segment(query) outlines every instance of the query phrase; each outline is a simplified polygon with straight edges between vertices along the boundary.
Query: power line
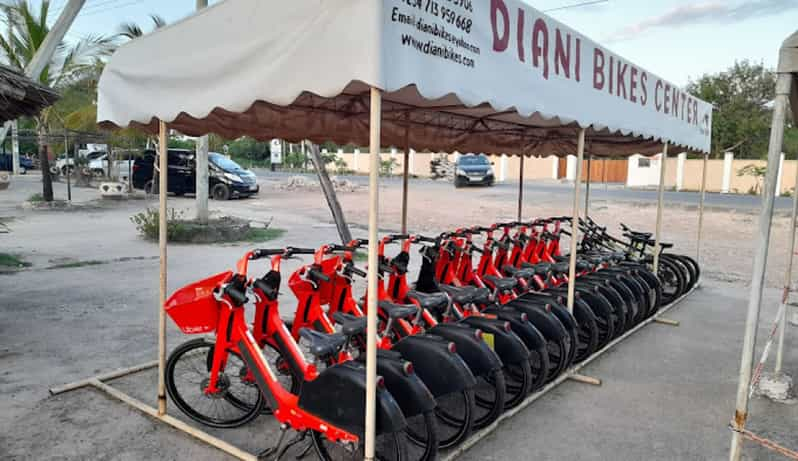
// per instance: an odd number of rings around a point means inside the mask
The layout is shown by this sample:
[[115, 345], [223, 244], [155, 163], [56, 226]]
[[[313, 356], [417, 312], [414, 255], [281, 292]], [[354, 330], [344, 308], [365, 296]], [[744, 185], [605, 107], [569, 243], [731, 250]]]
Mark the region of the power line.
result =
[[608, 2], [610, 0], [595, 0], [591, 1], [587, 1], [579, 3], [548, 9], [541, 11], [546, 13], [551, 12], [580, 7], [587, 6], [604, 3]]

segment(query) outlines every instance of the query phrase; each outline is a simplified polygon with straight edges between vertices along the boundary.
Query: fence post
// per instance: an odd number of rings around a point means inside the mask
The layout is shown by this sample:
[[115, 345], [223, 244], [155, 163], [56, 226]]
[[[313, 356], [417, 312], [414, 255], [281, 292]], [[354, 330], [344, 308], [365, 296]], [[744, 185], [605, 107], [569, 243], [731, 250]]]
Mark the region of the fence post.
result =
[[781, 196], [782, 185], [782, 181], [784, 168], [785, 154], [782, 152], [780, 155], [778, 171], [777, 176], [776, 189], [775, 194], [777, 197]]
[[683, 152], [678, 155], [677, 158], [676, 181], [676, 190], [679, 191], [683, 190], [684, 186], [684, 172], [687, 153]]
[[507, 178], [506, 174], [507, 174], [508, 159], [506, 154], [502, 154], [500, 160], [499, 178], [499, 182], [505, 182]]
[[[577, 157], [572, 155], [567, 155], [566, 179], [570, 181], [575, 181], [577, 172]], [[579, 165], [579, 169], [581, 170], [581, 165]]]
[[416, 151], [414, 149], [410, 149], [409, 158], [409, 171], [410, 175], [415, 175], [415, 155]]
[[727, 152], [724, 154], [723, 173], [722, 180], [721, 193], [729, 193], [730, 189], [732, 170], [733, 161], [734, 157], [733, 152]]
[[358, 163], [360, 153], [360, 149], [355, 148], [353, 156], [353, 170], [354, 170], [356, 174], [359, 170], [359, 161]]
[[555, 180], [559, 179], [559, 157], [552, 155], [553, 156], [548, 157], [552, 159], [552, 164], [551, 179]]

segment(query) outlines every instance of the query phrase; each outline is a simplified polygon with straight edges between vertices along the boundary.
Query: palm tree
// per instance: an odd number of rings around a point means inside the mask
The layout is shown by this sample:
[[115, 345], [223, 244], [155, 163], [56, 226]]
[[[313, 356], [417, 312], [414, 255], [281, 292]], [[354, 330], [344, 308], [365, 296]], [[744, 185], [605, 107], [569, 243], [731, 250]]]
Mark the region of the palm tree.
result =
[[[121, 23], [118, 30], [117, 37], [132, 40], [145, 35], [142, 29], [138, 24], [131, 22]], [[155, 14], [150, 14], [150, 18], [153, 24], [153, 31], [163, 27], [167, 24], [163, 18]]]
[[[33, 8], [27, 0], [11, 0], [2, 6], [9, 29], [5, 35], [0, 34], [0, 48], [8, 64], [22, 70], [26, 68], [43, 43], [50, 30], [47, 21], [50, 8], [50, 0], [41, 0], [37, 9]], [[84, 77], [88, 73], [96, 72], [100, 57], [110, 53], [114, 43], [112, 38], [92, 35], [82, 38], [70, 44], [63, 42], [58, 46], [50, 61], [38, 77], [34, 75], [34, 79], [57, 90], [65, 87]], [[43, 180], [43, 196], [46, 201], [52, 201], [53, 197], [48, 155], [48, 134], [53, 123], [57, 121], [52, 108], [47, 108], [34, 118], [39, 138], [39, 151]]]

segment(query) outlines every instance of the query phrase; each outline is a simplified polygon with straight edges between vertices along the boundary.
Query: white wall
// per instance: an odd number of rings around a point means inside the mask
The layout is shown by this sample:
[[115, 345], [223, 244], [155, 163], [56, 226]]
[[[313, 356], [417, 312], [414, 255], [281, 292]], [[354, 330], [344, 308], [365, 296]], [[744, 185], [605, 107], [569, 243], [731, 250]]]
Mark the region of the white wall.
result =
[[[628, 161], [628, 172], [626, 185], [631, 187], [650, 186], [657, 186], [659, 182], [661, 162], [659, 156], [650, 158], [639, 155], [632, 155]], [[647, 162], [649, 166], [641, 166]]]

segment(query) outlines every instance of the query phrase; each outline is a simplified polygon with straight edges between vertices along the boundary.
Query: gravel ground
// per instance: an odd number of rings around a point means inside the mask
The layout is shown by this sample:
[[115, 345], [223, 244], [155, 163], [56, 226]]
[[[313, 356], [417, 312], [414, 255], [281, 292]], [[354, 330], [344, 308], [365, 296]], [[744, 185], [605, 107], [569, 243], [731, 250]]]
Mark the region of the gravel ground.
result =
[[[212, 460], [227, 457], [93, 390], [82, 390], [49, 398], [47, 388], [113, 369], [151, 360], [156, 354], [157, 245], [140, 240], [128, 217], [155, 202], [136, 200], [109, 204], [96, 202], [93, 190], [75, 189], [76, 206], [70, 211], [38, 211], [21, 208], [18, 204], [39, 189], [36, 176], [28, 176], [0, 194], [0, 218], [11, 228], [11, 234], [0, 234], [0, 251], [17, 253], [34, 266], [13, 275], [0, 275], [0, 406], [0, 459], [183, 459]], [[653, 325], [584, 370], [605, 380], [599, 389], [567, 383], [506, 424], [462, 459], [519, 459], [535, 452], [542, 459], [723, 459], [727, 450], [729, 434], [725, 428], [732, 411], [754, 238], [755, 210], [713, 209], [707, 213], [702, 259], [707, 285], [670, 315], [683, 323], [679, 329]], [[274, 226], [288, 231], [284, 237], [265, 246], [314, 245], [336, 240], [325, 201], [317, 189], [284, 191], [277, 186], [284, 178], [263, 178], [260, 198], [211, 204], [214, 212], [264, 221], [273, 218]], [[466, 225], [513, 219], [516, 205], [513, 188], [455, 190], [449, 183], [415, 182], [410, 195], [410, 230], [429, 233]], [[170, 291], [207, 274], [227, 270], [251, 244], [170, 246]], [[794, 446], [798, 406], [779, 406], [755, 398], [753, 427]], [[591, 216], [615, 230], [621, 220], [634, 228], [653, 230], [656, 210], [653, 206], [593, 201]], [[697, 211], [679, 204], [665, 211], [665, 238], [680, 252], [694, 254]], [[266, 447], [275, 440], [275, 426], [265, 417], [238, 431], [216, 432], [221, 436], [253, 452]], [[570, 195], [533, 192], [526, 194], [525, 217], [568, 214]], [[788, 221], [783, 215], [776, 220], [767, 282], [772, 288], [781, 285]], [[388, 181], [381, 189], [381, 228], [398, 231], [401, 197], [398, 181]], [[361, 189], [339, 195], [356, 235], [364, 235], [368, 193]], [[150, 403], [154, 393], [154, 373], [139, 373], [113, 384]], [[761, 332], [772, 319], [778, 290], [768, 290]], [[191, 198], [170, 199], [170, 206], [190, 210], [194, 203]], [[187, 339], [169, 325], [169, 349]], [[48, 270], [56, 264], [94, 260], [99, 264]], [[792, 347], [787, 358], [788, 370], [796, 377], [798, 360]], [[749, 450], [750, 459], [770, 459], [765, 451]], [[283, 315], [290, 315], [292, 308], [285, 298]], [[65, 196], [63, 185], [56, 185], [57, 196]], [[288, 262], [286, 274], [298, 263]]]

